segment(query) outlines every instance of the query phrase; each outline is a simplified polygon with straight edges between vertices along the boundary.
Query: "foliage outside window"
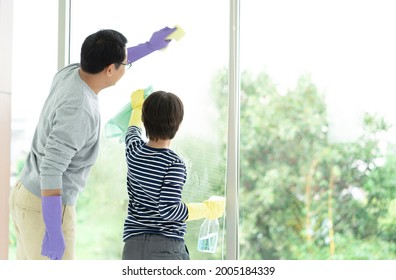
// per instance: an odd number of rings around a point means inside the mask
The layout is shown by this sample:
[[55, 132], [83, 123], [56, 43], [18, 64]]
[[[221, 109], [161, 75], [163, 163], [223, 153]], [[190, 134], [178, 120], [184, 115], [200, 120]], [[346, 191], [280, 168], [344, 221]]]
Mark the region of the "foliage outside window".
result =
[[[265, 72], [255, 76], [245, 71], [242, 76], [241, 93], [241, 151], [241, 178], [240, 201], [241, 205], [240, 252], [240, 259], [396, 259], [396, 221], [395, 217], [396, 193], [395, 187], [396, 177], [396, 154], [395, 146], [385, 141], [383, 136], [390, 127], [381, 117], [366, 114], [363, 120], [364, 132], [356, 142], [333, 143], [328, 140], [328, 119], [324, 96], [307, 75], [300, 77], [296, 87], [285, 94], [280, 94], [271, 78]], [[214, 91], [217, 99], [226, 93], [226, 80], [227, 72], [223, 71], [215, 78]], [[222, 114], [226, 114], [226, 108], [218, 102]]]

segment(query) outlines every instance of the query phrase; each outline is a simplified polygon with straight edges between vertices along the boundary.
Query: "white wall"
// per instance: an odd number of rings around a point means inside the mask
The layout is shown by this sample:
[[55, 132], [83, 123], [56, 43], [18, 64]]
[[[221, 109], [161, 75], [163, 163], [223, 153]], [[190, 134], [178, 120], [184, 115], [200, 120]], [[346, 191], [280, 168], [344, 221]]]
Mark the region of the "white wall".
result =
[[10, 187], [10, 156], [11, 122], [11, 66], [12, 38], [13, 0], [0, 0], [0, 36], [1, 40], [0, 49], [0, 124], [0, 259], [8, 259], [9, 227], [9, 220], [8, 199]]

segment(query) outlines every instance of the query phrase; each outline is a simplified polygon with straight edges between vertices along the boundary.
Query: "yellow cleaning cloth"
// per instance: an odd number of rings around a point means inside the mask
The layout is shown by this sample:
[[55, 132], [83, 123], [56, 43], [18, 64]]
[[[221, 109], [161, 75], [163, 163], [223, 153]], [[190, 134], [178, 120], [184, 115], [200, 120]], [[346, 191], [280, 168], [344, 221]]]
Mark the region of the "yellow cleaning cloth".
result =
[[177, 29], [165, 38], [168, 40], [172, 40], [173, 39], [177, 41], [179, 41], [185, 34], [184, 30], [178, 25], [175, 25], [175, 26]]
[[[168, 40], [170, 40], [175, 39], [173, 40], [179, 41], [185, 34], [184, 30], [178, 25], [175, 25], [176, 30], [170, 34], [165, 38]], [[161, 49], [161, 51], [165, 51], [168, 47], [168, 46], [166, 47]]]

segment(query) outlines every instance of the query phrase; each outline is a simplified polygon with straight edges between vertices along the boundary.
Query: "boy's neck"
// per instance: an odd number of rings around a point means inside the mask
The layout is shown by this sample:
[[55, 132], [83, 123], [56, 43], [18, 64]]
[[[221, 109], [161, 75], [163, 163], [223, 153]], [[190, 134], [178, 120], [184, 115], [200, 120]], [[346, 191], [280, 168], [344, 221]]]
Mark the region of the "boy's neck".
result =
[[150, 147], [159, 149], [162, 148], [169, 148], [170, 146], [171, 141], [170, 139], [164, 140], [160, 139], [162, 140], [153, 141], [155, 140], [149, 140], [147, 144]]

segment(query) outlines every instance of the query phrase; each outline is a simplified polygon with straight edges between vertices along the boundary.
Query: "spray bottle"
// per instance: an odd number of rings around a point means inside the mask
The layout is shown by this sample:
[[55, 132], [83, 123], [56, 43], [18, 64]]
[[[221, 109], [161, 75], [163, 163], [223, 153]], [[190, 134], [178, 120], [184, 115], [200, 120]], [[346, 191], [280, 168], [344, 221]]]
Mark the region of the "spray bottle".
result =
[[[211, 253], [215, 253], [216, 252], [217, 244], [219, 233], [219, 223], [218, 219], [205, 219], [201, 225], [199, 233], [198, 240], [197, 250], [201, 252]], [[224, 197], [213, 196], [208, 199], [211, 200], [225, 200]]]

